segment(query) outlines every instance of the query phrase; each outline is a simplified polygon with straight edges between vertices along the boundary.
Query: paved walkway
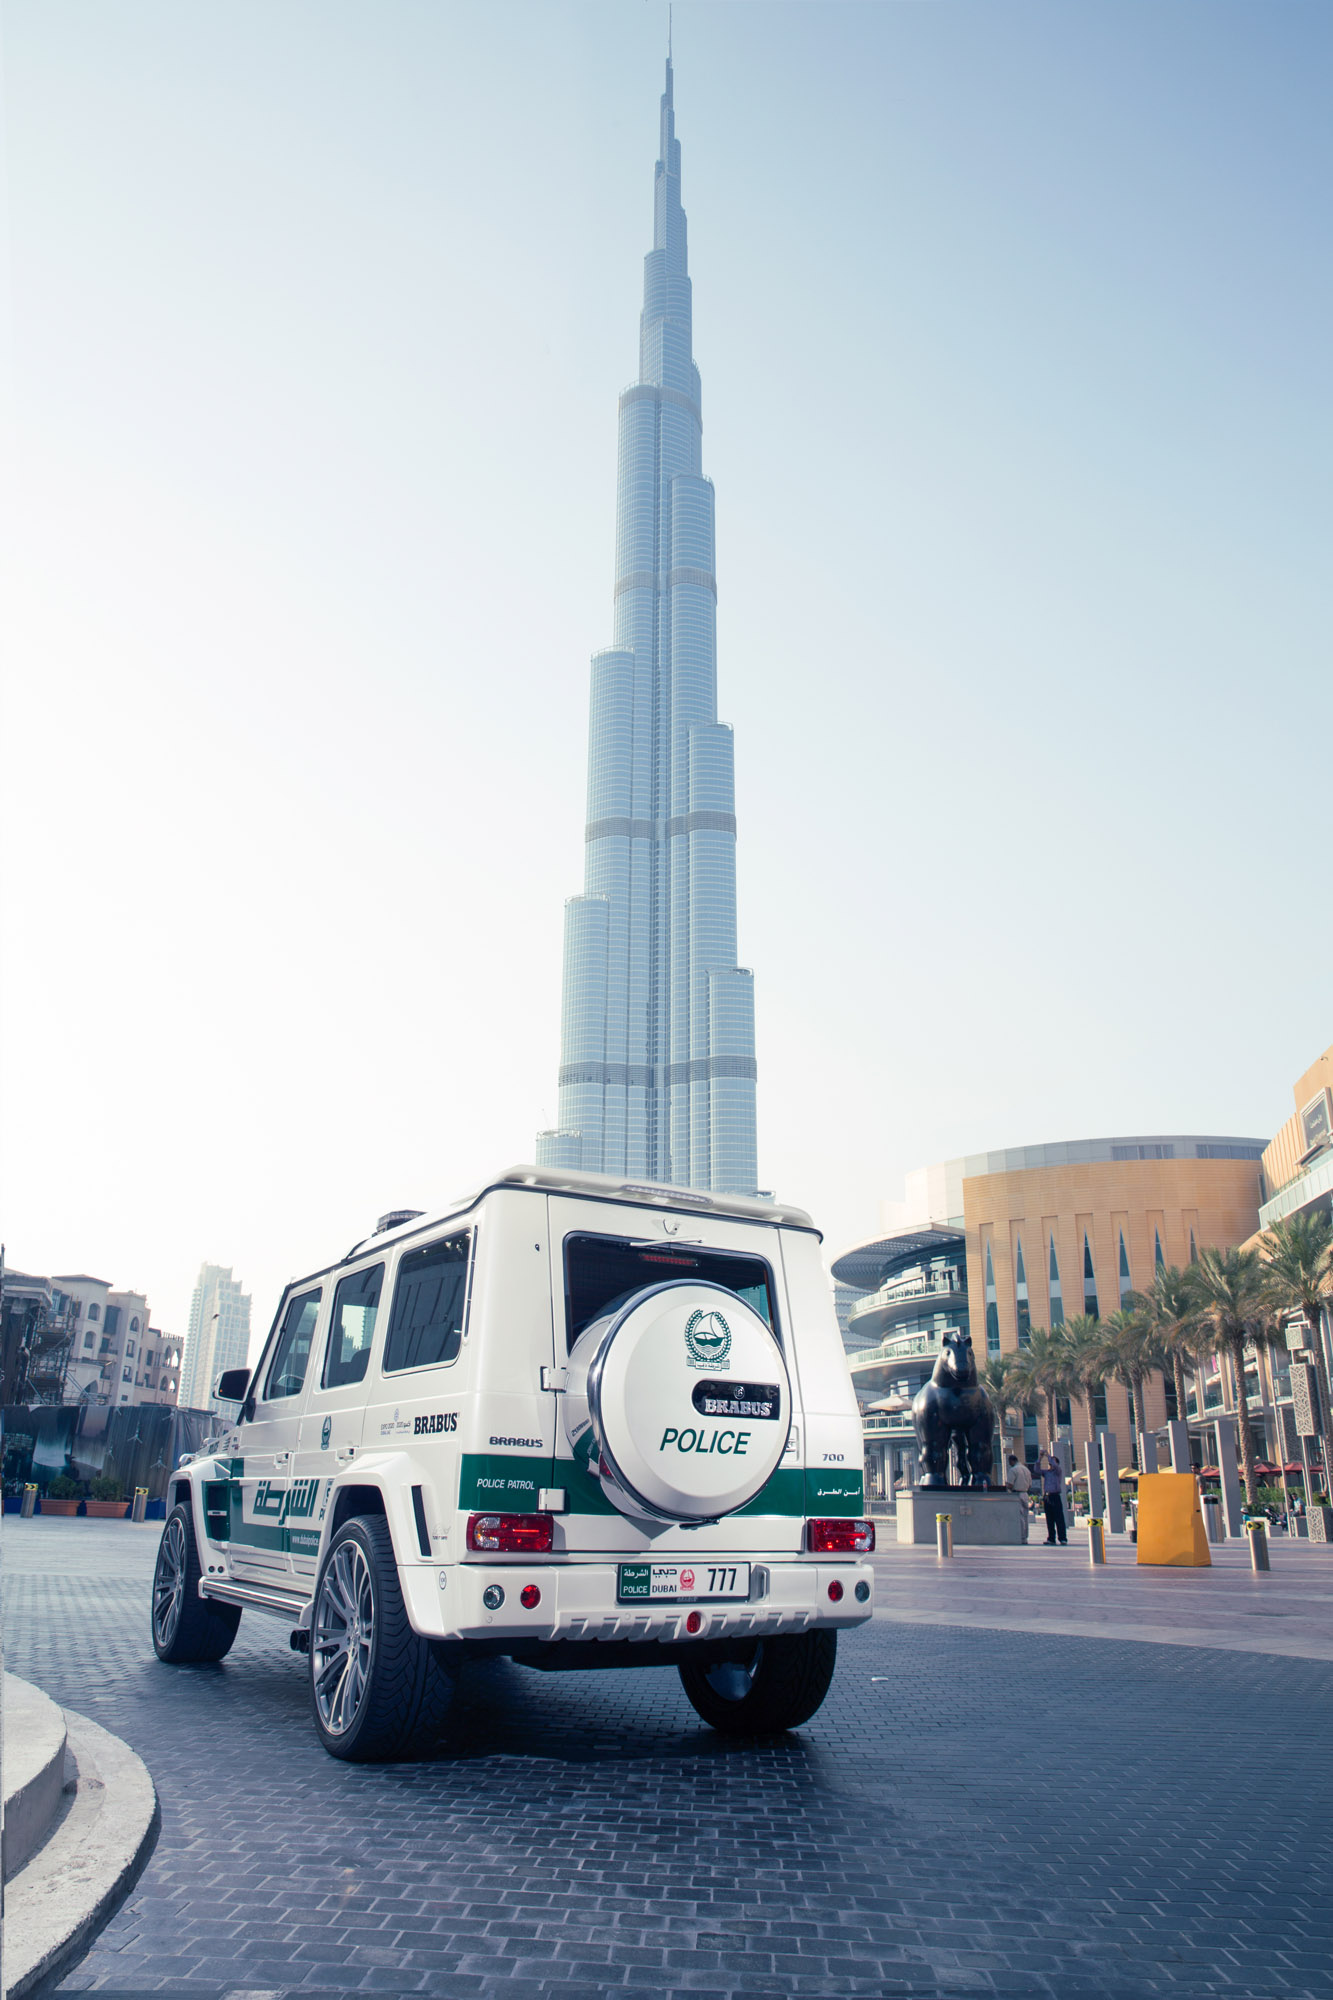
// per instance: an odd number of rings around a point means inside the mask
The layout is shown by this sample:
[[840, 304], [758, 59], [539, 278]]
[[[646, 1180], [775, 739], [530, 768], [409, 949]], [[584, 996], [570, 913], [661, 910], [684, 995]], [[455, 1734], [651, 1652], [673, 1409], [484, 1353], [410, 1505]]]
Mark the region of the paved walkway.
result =
[[1214, 1544], [1210, 1569], [1138, 1567], [1134, 1543], [1108, 1535], [1106, 1566], [1089, 1565], [1085, 1529], [1064, 1548], [1048, 1548], [1042, 1538], [1021, 1549], [962, 1549], [942, 1562], [931, 1549], [889, 1546], [876, 1560], [878, 1610], [894, 1620], [1038, 1634], [1123, 1639], [1333, 1662], [1333, 1548], [1279, 1536], [1271, 1545], [1271, 1572], [1253, 1573], [1247, 1546], [1237, 1543]]
[[[845, 1641], [831, 1698], [806, 1729], [772, 1742], [730, 1745], [701, 1726], [670, 1672], [541, 1675], [501, 1664], [467, 1672], [440, 1756], [411, 1766], [351, 1768], [325, 1757], [309, 1725], [303, 1661], [288, 1652], [280, 1623], [248, 1615], [222, 1667], [171, 1671], [153, 1660], [146, 1625], [156, 1531], [120, 1523], [9, 1520], [3, 1530], [7, 1664], [128, 1739], [148, 1761], [162, 1798], [163, 1833], [135, 1894], [62, 1989], [118, 1996], [432, 1995], [451, 2000], [583, 2000], [615, 1994], [834, 1996], [943, 2000], [994, 1995], [1053, 2000], [1332, 2000], [1333, 1718], [1327, 1657], [1291, 1656], [1282, 1621], [1250, 1619], [1264, 1650], [1225, 1643], [1246, 1612], [1293, 1611], [1328, 1635], [1321, 1551], [1278, 1549], [1266, 1594], [1227, 1563], [1203, 1578], [1112, 1570], [1091, 1576], [1079, 1550], [960, 1554], [951, 1569], [926, 1552], [889, 1552], [878, 1564], [887, 1603], [871, 1627]], [[1205, 1643], [1146, 1643], [1183, 1603]], [[959, 1623], [973, 1597], [983, 1604], [984, 1628]]]

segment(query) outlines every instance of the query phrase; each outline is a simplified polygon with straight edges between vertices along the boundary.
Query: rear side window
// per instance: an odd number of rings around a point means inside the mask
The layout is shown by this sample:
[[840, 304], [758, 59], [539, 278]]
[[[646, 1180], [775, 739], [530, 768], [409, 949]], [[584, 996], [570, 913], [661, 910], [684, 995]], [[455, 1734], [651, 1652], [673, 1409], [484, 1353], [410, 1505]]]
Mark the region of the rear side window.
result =
[[564, 1242], [567, 1344], [570, 1350], [587, 1327], [646, 1287], [676, 1280], [704, 1282], [720, 1286], [734, 1293], [777, 1333], [771, 1272], [767, 1263], [758, 1258], [688, 1246], [637, 1244], [627, 1239], [595, 1235], [570, 1235]]
[[336, 1290], [322, 1386], [330, 1388], [359, 1383], [365, 1378], [377, 1318], [385, 1268], [382, 1263], [341, 1280]]
[[264, 1390], [265, 1401], [299, 1394], [304, 1382], [322, 1295], [318, 1289], [292, 1298], [288, 1305]]
[[466, 1298], [470, 1237], [464, 1233], [404, 1254], [399, 1264], [383, 1365], [386, 1373], [453, 1362], [461, 1344]]

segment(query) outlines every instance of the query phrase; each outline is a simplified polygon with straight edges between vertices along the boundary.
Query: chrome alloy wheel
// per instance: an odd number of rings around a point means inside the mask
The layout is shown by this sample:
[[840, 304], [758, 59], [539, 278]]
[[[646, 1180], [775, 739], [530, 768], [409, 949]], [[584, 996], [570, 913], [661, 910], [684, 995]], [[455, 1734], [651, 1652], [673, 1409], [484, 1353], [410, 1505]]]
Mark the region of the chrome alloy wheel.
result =
[[154, 1636], [158, 1646], [164, 1650], [170, 1648], [175, 1639], [180, 1622], [184, 1601], [187, 1561], [185, 1530], [182, 1520], [177, 1516], [168, 1521], [159, 1550], [153, 1585], [152, 1613]]
[[723, 1699], [738, 1702], [744, 1700], [752, 1691], [755, 1676], [761, 1664], [764, 1649], [763, 1642], [759, 1640], [748, 1662], [723, 1662], [706, 1670], [705, 1677], [710, 1688]]
[[322, 1724], [331, 1735], [343, 1735], [355, 1721], [368, 1688], [375, 1619], [374, 1589], [369, 1563], [358, 1542], [351, 1539], [338, 1544], [324, 1570], [314, 1611], [311, 1643], [313, 1688]]

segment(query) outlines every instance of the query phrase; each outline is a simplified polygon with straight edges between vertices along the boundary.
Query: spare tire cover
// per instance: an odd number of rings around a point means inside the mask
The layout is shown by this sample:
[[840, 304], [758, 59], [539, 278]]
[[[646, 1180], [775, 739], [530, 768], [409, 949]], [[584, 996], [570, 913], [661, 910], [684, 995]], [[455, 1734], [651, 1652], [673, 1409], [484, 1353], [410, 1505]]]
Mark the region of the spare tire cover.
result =
[[747, 1504], [759, 1491], [783, 1458], [791, 1422], [791, 1387], [781, 1349], [765, 1321], [735, 1294], [713, 1284], [678, 1281], [644, 1288], [584, 1331], [571, 1353], [566, 1380], [565, 1425], [573, 1451], [618, 1510], [633, 1518], [698, 1522], [715, 1520]]

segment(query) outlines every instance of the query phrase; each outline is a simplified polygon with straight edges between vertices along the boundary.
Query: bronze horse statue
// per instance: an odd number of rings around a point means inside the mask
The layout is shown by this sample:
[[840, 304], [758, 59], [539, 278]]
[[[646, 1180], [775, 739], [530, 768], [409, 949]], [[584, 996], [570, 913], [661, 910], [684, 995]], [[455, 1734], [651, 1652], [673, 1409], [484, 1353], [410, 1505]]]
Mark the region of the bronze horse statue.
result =
[[994, 1415], [990, 1398], [979, 1382], [969, 1333], [953, 1329], [945, 1334], [942, 1349], [930, 1378], [917, 1393], [912, 1404], [912, 1416], [924, 1472], [919, 1484], [924, 1488], [949, 1488], [949, 1456], [951, 1443], [958, 1459], [958, 1487], [989, 1488], [992, 1474]]

